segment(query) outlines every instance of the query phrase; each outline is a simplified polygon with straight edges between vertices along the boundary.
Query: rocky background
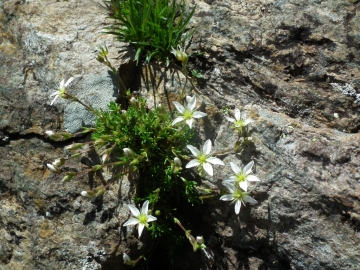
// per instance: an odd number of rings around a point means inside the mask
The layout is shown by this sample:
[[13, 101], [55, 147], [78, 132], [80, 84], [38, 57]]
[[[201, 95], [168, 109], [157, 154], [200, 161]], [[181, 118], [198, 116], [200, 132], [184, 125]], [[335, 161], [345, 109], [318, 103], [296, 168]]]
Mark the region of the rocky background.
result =
[[[201, 123], [200, 137], [213, 139], [216, 150], [227, 148], [237, 140], [224, 116], [229, 115], [236, 106], [255, 121], [250, 128], [252, 142], [237, 153], [221, 156], [227, 165], [230, 160], [242, 166], [254, 159], [256, 175], [263, 181], [251, 186], [251, 194], [259, 203], [255, 206], [243, 207], [239, 215], [235, 215], [233, 206], [218, 200], [207, 201], [200, 221], [205, 225], [200, 232], [204, 235], [210, 256], [200, 261], [188, 261], [188, 269], [359, 269], [360, 239], [360, 168], [360, 117], [360, 2], [356, 0], [275, 0], [217, 1], [208, 0], [188, 2], [198, 7], [190, 26], [198, 26], [197, 31], [187, 51], [205, 53], [190, 60], [189, 67], [200, 71], [204, 76], [196, 82], [199, 91], [199, 103], [209, 116]], [[130, 215], [126, 205], [131, 201], [132, 187], [126, 179], [114, 186], [101, 201], [91, 202], [81, 197], [79, 192], [89, 188], [92, 179], [98, 181], [97, 176], [85, 175], [66, 185], [60, 183], [61, 177], [50, 173], [45, 164], [65, 155], [63, 148], [69, 143], [56, 143], [46, 139], [45, 131], [77, 130], [80, 126], [91, 124], [93, 118], [60, 98], [52, 107], [50, 96], [63, 78], [75, 77], [69, 91], [100, 107], [117, 97], [118, 89], [107, 69], [95, 60], [99, 47], [108, 44], [112, 61], [118, 65], [128, 85], [151, 97], [151, 102], [166, 101], [165, 93], [175, 93], [184, 81], [176, 72], [176, 64], [165, 71], [155, 65], [136, 67], [122, 51], [128, 47], [99, 32], [106, 24], [106, 14], [99, 7], [100, 0], [0, 0], [0, 269], [123, 269], [122, 252], [128, 252], [132, 242], [131, 231], [125, 233], [121, 226]], [[205, 184], [220, 187], [223, 180], [231, 174], [230, 165], [217, 169], [213, 178], [208, 178]], [[96, 157], [84, 157], [67, 164], [66, 170], [79, 170], [97, 162]]]

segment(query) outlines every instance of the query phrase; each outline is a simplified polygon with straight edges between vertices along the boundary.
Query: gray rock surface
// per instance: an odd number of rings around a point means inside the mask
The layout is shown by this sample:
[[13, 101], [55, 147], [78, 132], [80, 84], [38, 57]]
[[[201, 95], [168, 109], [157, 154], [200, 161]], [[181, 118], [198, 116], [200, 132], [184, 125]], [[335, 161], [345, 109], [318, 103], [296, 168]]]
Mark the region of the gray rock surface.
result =
[[[192, 1], [198, 6], [191, 24], [199, 27], [187, 52], [202, 51], [205, 55], [190, 59], [189, 68], [202, 71], [203, 79], [197, 80], [199, 106], [208, 113], [208, 118], [200, 121], [199, 137], [212, 139], [216, 151], [221, 151], [238, 140], [225, 117], [237, 106], [255, 121], [249, 129], [253, 142], [243, 146], [239, 152], [221, 156], [227, 165], [223, 168], [217, 167], [214, 177], [204, 180], [205, 185], [221, 187], [223, 180], [232, 174], [229, 161], [243, 165], [254, 159], [256, 175], [263, 181], [251, 185], [251, 194], [259, 203], [255, 206], [242, 207], [240, 215], [235, 215], [233, 205], [216, 199], [205, 202], [201, 220], [209, 225], [202, 228], [211, 257], [205, 269], [359, 269], [360, 173], [358, 166], [360, 159], [359, 112], [360, 62], [359, 1], [336, 1], [249, 0], [245, 1]], [[105, 26], [105, 15], [96, 4], [102, 1], [8, 0], [0, 2], [0, 149], [0, 269], [120, 269], [124, 267], [121, 254], [138, 243], [121, 229], [129, 214], [126, 206], [133, 192], [126, 178], [118, 184], [100, 201], [91, 202], [82, 198], [79, 193], [89, 187], [89, 176], [84, 175], [65, 185], [60, 183], [61, 177], [50, 173], [45, 164], [64, 154], [65, 143], [54, 143], [44, 137], [45, 130], [77, 130], [82, 124], [73, 121], [78, 112], [80, 121], [87, 117], [67, 101], [61, 100], [50, 107], [50, 96], [62, 79], [76, 77], [68, 90], [92, 103], [103, 98], [102, 88], [109, 99], [115, 98], [117, 86], [112, 85], [106, 69], [95, 61], [97, 47], [108, 44], [114, 64], [123, 45], [98, 32]], [[185, 81], [174, 64], [166, 71], [155, 65], [143, 66], [142, 75], [134, 76], [134, 85], [139, 84], [142, 94], [150, 97], [149, 105], [156, 103], [170, 104]], [[86, 163], [83, 158], [67, 164], [66, 170], [79, 171], [96, 162], [92, 156]], [[94, 183], [100, 182], [95, 175]]]
[[[92, 107], [94, 109], [99, 109], [106, 110], [110, 101], [115, 101], [119, 94], [119, 83], [116, 75], [110, 71], [97, 75], [84, 75], [81, 81], [81, 85], [77, 85], [74, 95], [85, 104]], [[74, 102], [69, 102], [64, 110], [64, 127], [66, 131], [73, 133], [81, 131], [83, 127], [92, 127], [96, 118], [94, 114], [88, 111], [85, 107], [78, 103]], [[70, 89], [68, 93], [71, 93]]]

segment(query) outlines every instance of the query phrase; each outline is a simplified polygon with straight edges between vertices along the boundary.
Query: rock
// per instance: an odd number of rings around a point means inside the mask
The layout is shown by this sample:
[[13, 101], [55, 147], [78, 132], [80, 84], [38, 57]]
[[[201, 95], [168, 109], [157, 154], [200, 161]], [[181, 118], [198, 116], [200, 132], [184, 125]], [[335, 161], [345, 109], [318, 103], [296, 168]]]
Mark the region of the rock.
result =
[[[360, 209], [359, 198], [359, 97], [360, 91], [359, 19], [357, 1], [300, 1], [278, 0], [227, 1], [193, 1], [197, 6], [191, 25], [198, 27], [187, 52], [204, 52], [199, 56], [190, 58], [189, 69], [199, 70], [204, 78], [192, 81], [198, 88], [194, 91], [188, 82], [186, 89], [196, 95], [200, 109], [208, 114], [207, 119], [200, 119], [196, 130], [200, 139], [212, 139], [215, 151], [224, 151], [237, 142], [237, 135], [232, 132], [226, 118], [236, 106], [254, 120], [249, 129], [252, 140], [241, 145], [240, 151], [220, 155], [226, 166], [216, 167], [214, 177], [205, 179], [203, 185], [221, 188], [223, 181], [233, 173], [229, 165], [230, 160], [242, 166], [254, 159], [254, 172], [262, 181], [250, 185], [250, 194], [259, 204], [242, 206], [240, 214], [235, 215], [233, 205], [217, 199], [205, 201], [197, 216], [199, 222], [194, 228], [204, 233], [207, 254], [183, 251], [193, 269], [358, 269]], [[51, 107], [52, 95], [61, 80], [76, 77], [68, 90], [96, 107], [106, 108], [107, 101], [116, 99], [118, 88], [105, 67], [95, 61], [98, 47], [108, 44], [111, 62], [118, 66], [126, 86], [149, 98], [149, 107], [162, 103], [173, 110], [172, 101], [176, 100], [185, 80], [177, 62], [166, 69], [157, 63], [136, 67], [127, 55], [117, 61], [118, 49], [128, 47], [99, 32], [106, 24], [106, 13], [99, 8], [100, 0], [92, 2], [47, 0], [0, 1], [0, 174], [1, 227], [0, 232], [0, 269], [123, 269], [122, 253], [141, 244], [121, 227], [130, 214], [126, 205], [130, 202], [133, 191], [128, 179], [121, 180], [99, 201], [89, 201], [80, 196], [81, 191], [89, 189], [91, 178], [85, 174], [64, 185], [60, 183], [62, 176], [51, 174], [45, 165], [57, 158], [66, 156], [63, 150], [67, 143], [53, 143], [44, 136], [45, 130], [76, 132], [83, 125], [91, 125], [93, 119], [86, 111], [65, 100], [58, 99]], [[97, 162], [97, 155], [90, 155], [85, 163], [85, 157], [66, 163], [66, 170], [80, 171]], [[78, 138], [81, 143], [89, 138]], [[95, 175], [95, 186], [100, 183]]]

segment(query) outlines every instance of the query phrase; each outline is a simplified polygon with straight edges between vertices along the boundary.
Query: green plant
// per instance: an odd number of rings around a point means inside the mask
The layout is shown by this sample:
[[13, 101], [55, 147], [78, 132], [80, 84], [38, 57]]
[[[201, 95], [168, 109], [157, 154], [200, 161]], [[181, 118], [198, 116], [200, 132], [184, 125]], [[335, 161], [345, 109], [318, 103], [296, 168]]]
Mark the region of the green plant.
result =
[[[185, 227], [197, 228], [192, 222], [194, 213], [193, 209], [201, 204], [203, 200], [216, 197], [223, 194], [220, 199], [226, 201], [232, 201], [235, 205], [235, 213], [239, 215], [241, 204], [247, 202], [255, 205], [256, 201], [247, 192], [248, 182], [260, 180], [252, 174], [253, 160], [242, 169], [232, 162], [229, 163], [235, 174], [225, 181], [224, 185], [230, 193], [224, 194], [224, 190], [220, 188], [209, 189], [199, 186], [200, 179], [206, 175], [213, 176], [213, 165], [225, 165], [223, 161], [215, 156], [228, 152], [228, 150], [216, 153], [211, 152], [212, 144], [211, 140], [206, 140], [200, 148], [189, 144], [193, 139], [193, 132], [192, 128], [196, 119], [205, 117], [206, 113], [197, 111], [196, 97], [185, 96], [185, 90], [181, 90], [179, 102], [172, 102], [179, 113], [174, 120], [164, 106], [159, 105], [153, 109], [148, 109], [145, 98], [139, 97], [135, 98], [129, 91], [125, 94], [128, 107], [125, 111], [118, 103], [111, 102], [106, 111], [94, 109], [68, 93], [66, 89], [74, 78], [70, 78], [67, 82], [62, 81], [58, 89], [50, 96], [56, 96], [51, 103], [52, 105], [58, 97], [80, 103], [97, 116], [94, 128], [86, 128], [81, 132], [74, 134], [63, 132], [46, 131], [46, 135], [55, 141], [64, 140], [87, 133], [91, 133], [91, 141], [84, 143], [74, 143], [65, 147], [68, 152], [72, 153], [71, 157], [57, 159], [52, 163], [47, 165], [48, 169], [55, 174], [63, 174], [62, 169], [67, 159], [77, 157], [93, 149], [101, 156], [101, 163], [79, 172], [67, 171], [62, 179], [63, 184], [82, 174], [92, 172], [112, 171], [112, 178], [100, 184], [94, 184], [94, 188], [81, 192], [82, 196], [91, 199], [103, 196], [111, 185], [126, 175], [135, 188], [134, 204], [129, 205], [132, 216], [123, 226], [138, 225], [138, 235], [140, 239], [145, 228], [151, 233], [151, 239], [147, 242], [142, 254], [132, 261], [129, 255], [124, 254], [124, 261], [127, 265], [138, 266], [142, 260], [146, 259], [146, 263], [150, 263], [152, 254], [162, 252], [167, 252], [167, 263], [162, 263], [163, 269], [169, 269], [177, 264], [174, 258], [182, 254], [182, 250], [188, 246], [188, 240], [194, 251], [201, 250], [206, 253], [203, 236], [194, 237]], [[234, 118], [225, 116], [232, 124], [231, 128], [239, 133], [239, 137], [246, 135], [244, 129], [253, 120], [247, 119], [240, 115], [240, 110], [235, 109]], [[112, 66], [107, 57], [107, 48], [100, 49], [97, 60], [116, 72], [116, 68]], [[184, 62], [188, 61], [186, 55], [179, 47], [179, 51], [174, 51]], [[236, 141], [235, 149], [242, 146]], [[137, 205], [143, 205], [139, 210]], [[190, 169], [197, 166], [197, 170]]]
[[200, 79], [204, 77], [203, 76], [201, 72], [201, 71], [194, 69], [192, 70], [191, 71], [191, 75], [196, 78]]
[[172, 48], [176, 48], [183, 45], [192, 35], [195, 31], [190, 31], [186, 33], [186, 27], [194, 13], [195, 7], [192, 8], [188, 14], [187, 11], [185, 0], [149, 0], [112, 0], [108, 1], [104, 1], [105, 7], [107, 9], [109, 18], [114, 20], [114, 23], [105, 28], [105, 33], [114, 34], [119, 41], [131, 43], [135, 48], [136, 52], [135, 59], [137, 64], [144, 54], [147, 63], [153, 58], [164, 60], [169, 64], [169, 54]]

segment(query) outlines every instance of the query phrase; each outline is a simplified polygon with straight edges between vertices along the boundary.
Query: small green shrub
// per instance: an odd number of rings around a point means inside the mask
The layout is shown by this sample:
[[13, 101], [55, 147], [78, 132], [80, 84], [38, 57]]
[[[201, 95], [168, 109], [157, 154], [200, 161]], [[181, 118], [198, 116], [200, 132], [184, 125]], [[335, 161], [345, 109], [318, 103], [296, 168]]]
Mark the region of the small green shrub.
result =
[[172, 48], [176, 48], [183, 45], [185, 41], [191, 37], [194, 31], [190, 31], [186, 33], [186, 27], [194, 13], [195, 7], [191, 9], [189, 13], [187, 13], [185, 1], [183, 0], [147, 0], [112, 0], [108, 1], [104, 1], [105, 6], [108, 11], [109, 18], [113, 19], [114, 23], [105, 28], [105, 33], [114, 34], [119, 41], [131, 43], [135, 48], [136, 52], [135, 60], [137, 62], [144, 56], [147, 63], [153, 58], [163, 60], [169, 63], [169, 55]]

